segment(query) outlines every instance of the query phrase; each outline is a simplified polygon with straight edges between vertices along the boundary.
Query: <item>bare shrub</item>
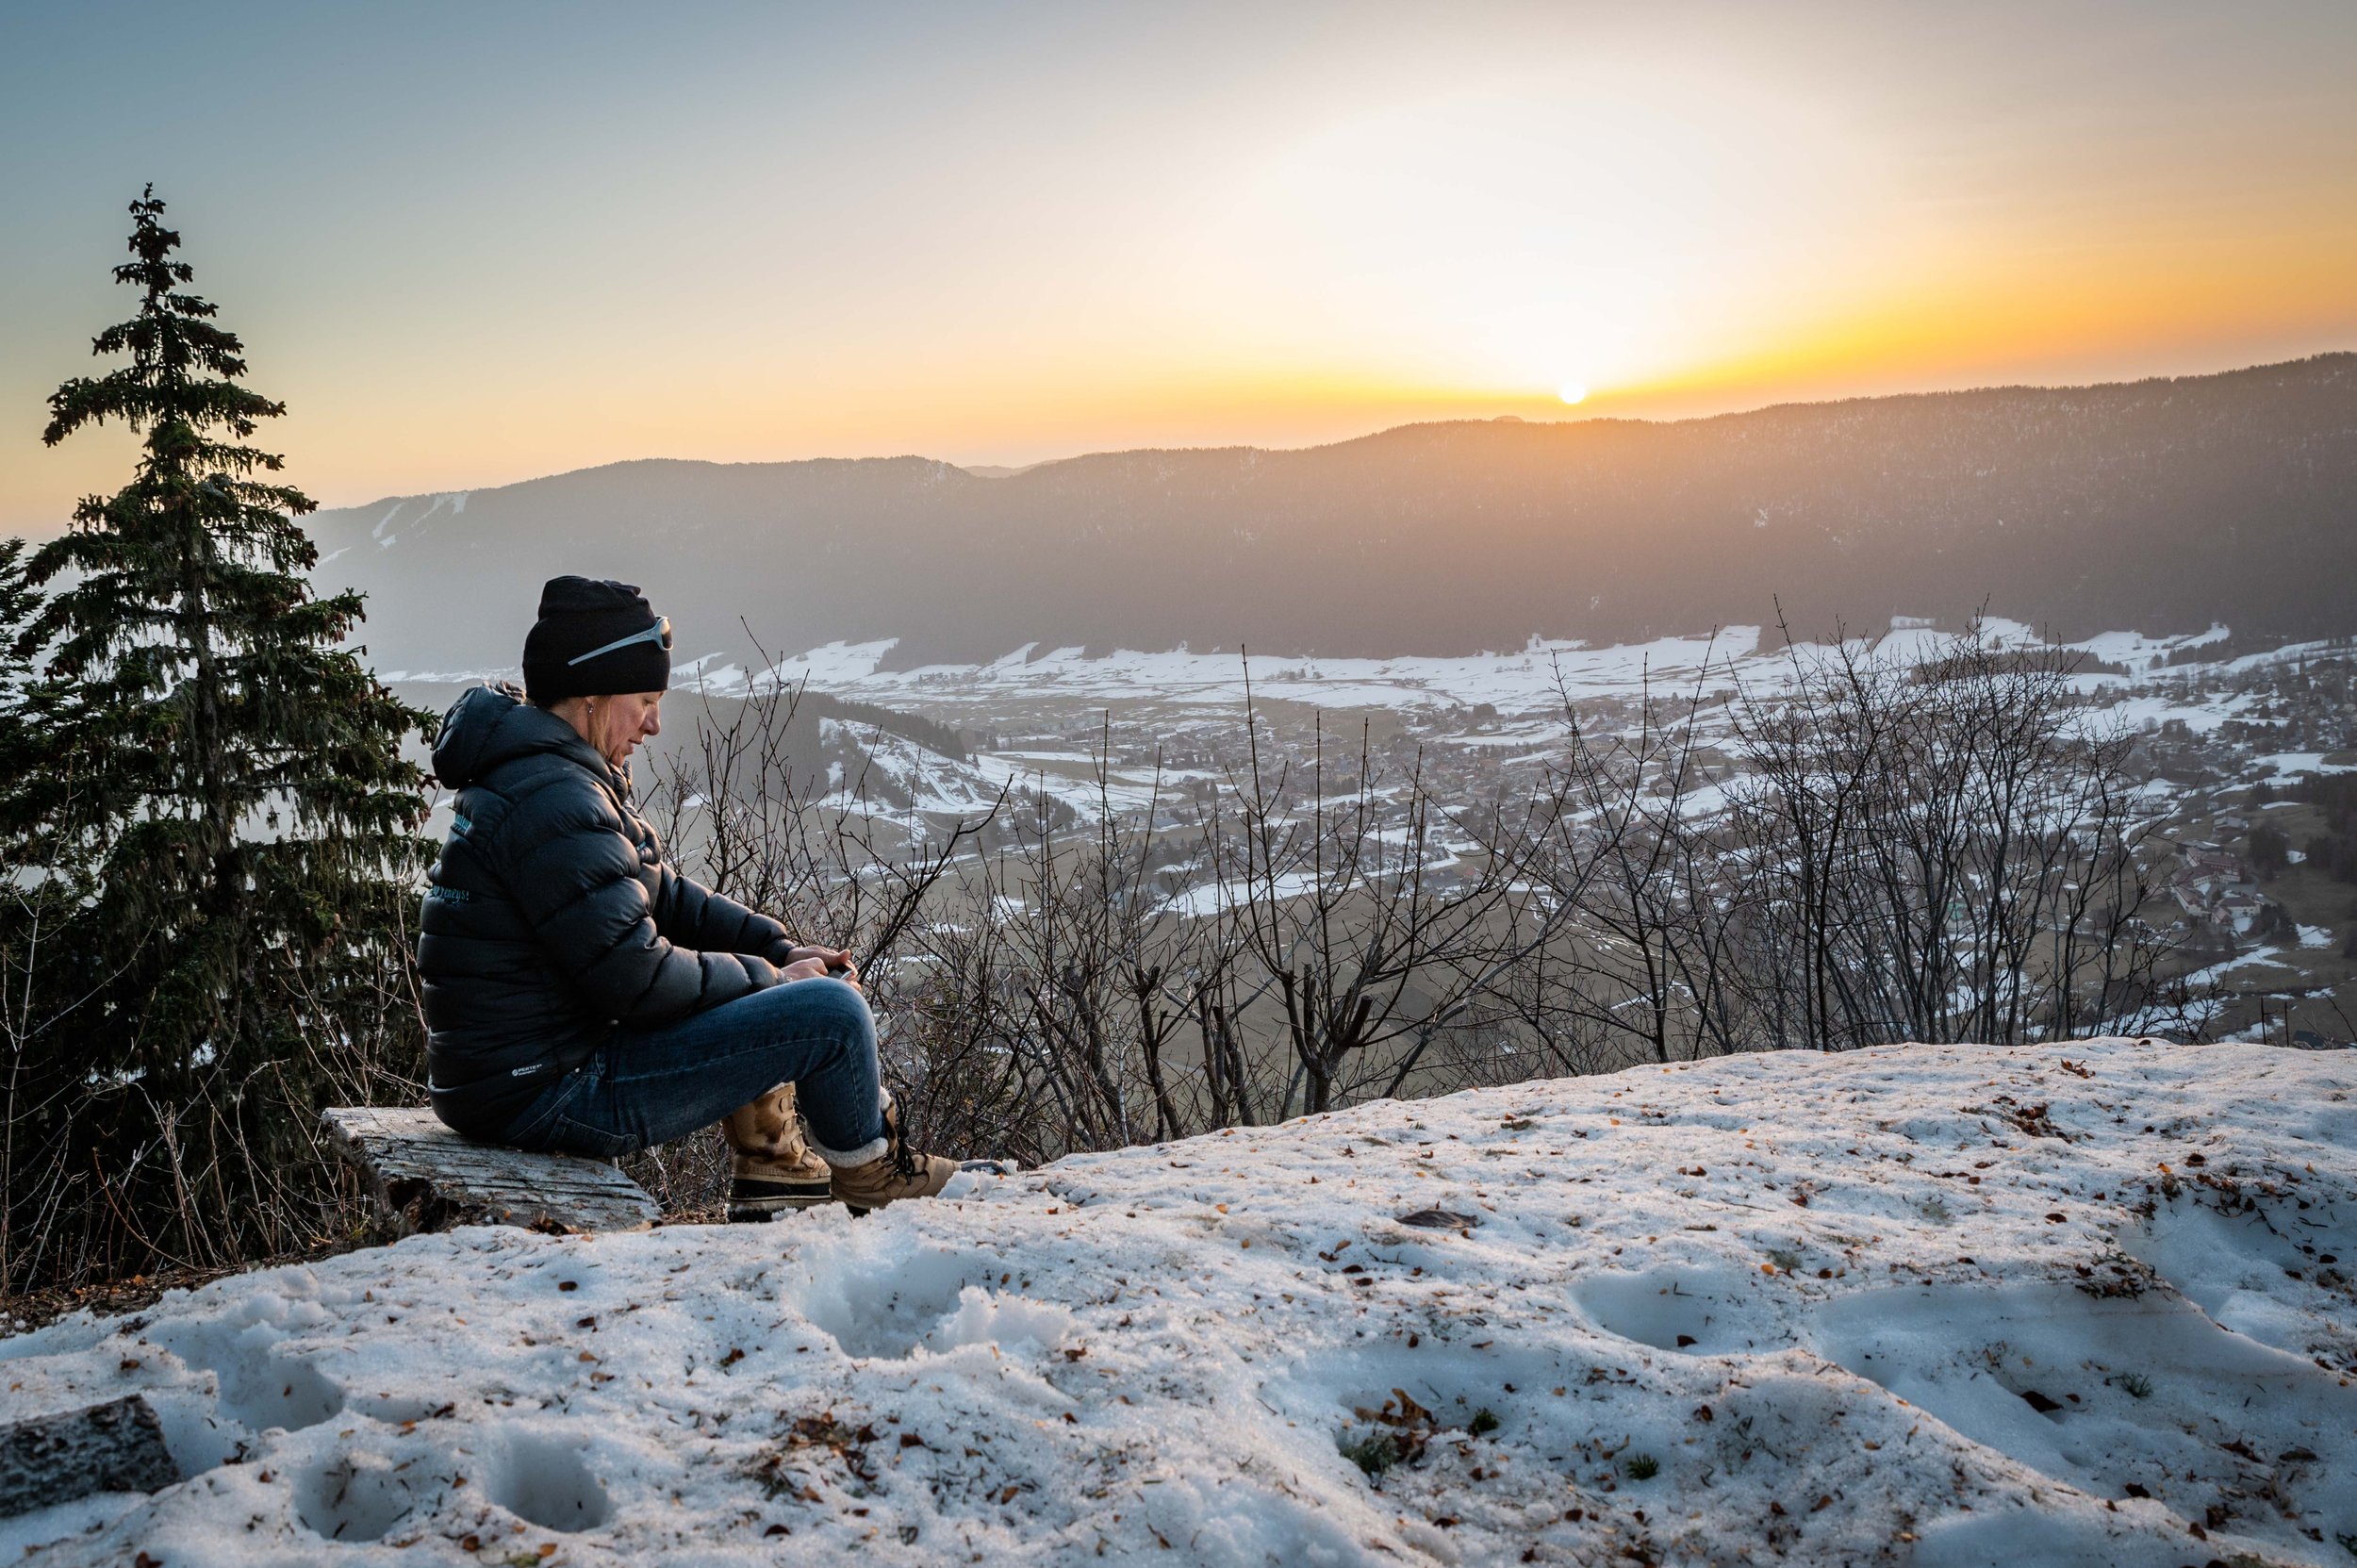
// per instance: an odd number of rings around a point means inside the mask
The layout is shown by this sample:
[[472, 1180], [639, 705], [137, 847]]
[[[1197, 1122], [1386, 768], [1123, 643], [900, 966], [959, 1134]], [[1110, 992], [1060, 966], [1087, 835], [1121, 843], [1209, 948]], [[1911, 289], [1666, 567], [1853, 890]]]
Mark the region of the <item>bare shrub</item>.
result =
[[[2152, 825], [2125, 740], [2075, 697], [2068, 655], [2007, 650], [1975, 627], [1937, 664], [1919, 669], [1846, 643], [1789, 646], [1782, 681], [1746, 683], [1710, 668], [1682, 695], [1647, 688], [1623, 712], [1563, 702], [1566, 740], [1552, 764], [1486, 800], [1441, 800], [1417, 756], [1383, 761], [1366, 729], [1339, 748], [1314, 719], [1307, 759], [1284, 761], [1248, 695], [1238, 743], [1216, 778], [1169, 788], [1160, 767], [1116, 784], [1109, 726], [1096, 745], [1095, 801], [1014, 786], [956, 817], [882, 801], [861, 770], [795, 753], [796, 689], [706, 702], [692, 735], [651, 771], [651, 813], [690, 874], [783, 917], [795, 932], [859, 949], [891, 1085], [916, 1137], [949, 1153], [1042, 1160], [1418, 1094], [1755, 1048], [1837, 1048], [1904, 1039], [2019, 1041], [2177, 1019], [2193, 1029], [2203, 999], [2156, 979], [2169, 942], [2141, 916], [2158, 890], [2147, 839]], [[728, 1164], [716, 1134], [634, 1163], [673, 1211], [705, 1213], [719, 1202]]]

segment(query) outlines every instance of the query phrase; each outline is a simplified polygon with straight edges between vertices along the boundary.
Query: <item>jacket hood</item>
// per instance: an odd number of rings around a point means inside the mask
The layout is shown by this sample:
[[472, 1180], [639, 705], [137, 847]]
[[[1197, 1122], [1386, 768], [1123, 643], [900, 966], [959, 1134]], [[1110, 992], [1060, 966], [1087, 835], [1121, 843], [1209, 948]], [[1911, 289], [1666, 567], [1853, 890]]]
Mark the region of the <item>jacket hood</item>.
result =
[[462, 693], [444, 717], [433, 751], [434, 775], [444, 787], [456, 789], [477, 783], [500, 766], [517, 758], [536, 753], [561, 753], [602, 779], [612, 772], [605, 761], [569, 725], [547, 711], [527, 704], [514, 685], [478, 685]]

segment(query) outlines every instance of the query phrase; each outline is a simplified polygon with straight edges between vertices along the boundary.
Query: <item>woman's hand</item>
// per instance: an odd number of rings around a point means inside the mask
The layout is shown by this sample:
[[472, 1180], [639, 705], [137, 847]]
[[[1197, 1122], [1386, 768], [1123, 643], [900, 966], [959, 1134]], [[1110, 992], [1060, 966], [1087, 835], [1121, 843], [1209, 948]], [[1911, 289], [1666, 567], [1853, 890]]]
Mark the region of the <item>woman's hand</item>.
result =
[[786, 964], [781, 967], [782, 978], [788, 982], [833, 976], [858, 988], [860, 984], [859, 973], [849, 949], [813, 946], [798, 946], [789, 949]]

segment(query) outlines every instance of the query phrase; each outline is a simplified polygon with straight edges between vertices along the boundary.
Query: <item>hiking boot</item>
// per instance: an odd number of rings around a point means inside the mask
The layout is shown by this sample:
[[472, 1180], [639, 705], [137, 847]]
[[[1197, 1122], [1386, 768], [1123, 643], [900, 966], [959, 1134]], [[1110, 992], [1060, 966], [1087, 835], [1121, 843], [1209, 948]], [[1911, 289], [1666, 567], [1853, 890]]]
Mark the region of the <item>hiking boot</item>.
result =
[[809, 1147], [798, 1117], [794, 1087], [790, 1083], [773, 1090], [725, 1118], [723, 1131], [734, 1154], [727, 1216], [730, 1223], [763, 1223], [781, 1213], [833, 1201], [830, 1167]]
[[903, 1198], [934, 1197], [960, 1169], [957, 1162], [910, 1149], [900, 1134], [896, 1107], [888, 1098], [883, 1104], [884, 1133], [880, 1153], [873, 1145], [839, 1155], [832, 1151], [819, 1150], [832, 1166], [832, 1193], [857, 1215]]

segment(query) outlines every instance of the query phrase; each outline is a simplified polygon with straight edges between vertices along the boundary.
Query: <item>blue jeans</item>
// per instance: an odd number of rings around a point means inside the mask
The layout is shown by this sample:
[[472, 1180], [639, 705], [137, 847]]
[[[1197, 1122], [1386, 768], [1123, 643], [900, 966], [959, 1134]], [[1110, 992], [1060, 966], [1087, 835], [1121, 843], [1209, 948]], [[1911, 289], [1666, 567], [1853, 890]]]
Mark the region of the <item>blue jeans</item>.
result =
[[851, 985], [833, 979], [812, 979], [776, 985], [666, 1026], [624, 1026], [589, 1061], [540, 1093], [499, 1140], [527, 1150], [566, 1152], [608, 1160], [676, 1139], [716, 1122], [781, 1084], [795, 1083], [799, 1107], [816, 1144], [836, 1150], [856, 1150], [883, 1136], [874, 1023], [864, 996]]

